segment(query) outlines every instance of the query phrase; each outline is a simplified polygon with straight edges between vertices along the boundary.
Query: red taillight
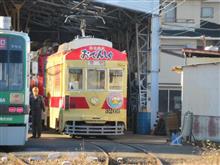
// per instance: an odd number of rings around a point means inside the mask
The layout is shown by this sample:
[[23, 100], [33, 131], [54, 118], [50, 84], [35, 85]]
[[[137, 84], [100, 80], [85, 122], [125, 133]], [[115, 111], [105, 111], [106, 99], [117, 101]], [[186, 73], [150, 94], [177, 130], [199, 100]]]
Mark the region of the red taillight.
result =
[[15, 110], [19, 113], [22, 113], [23, 111], [23, 107], [17, 107], [17, 110]]
[[12, 112], [16, 112], [16, 108], [14, 107], [9, 107], [9, 112], [14, 113]]

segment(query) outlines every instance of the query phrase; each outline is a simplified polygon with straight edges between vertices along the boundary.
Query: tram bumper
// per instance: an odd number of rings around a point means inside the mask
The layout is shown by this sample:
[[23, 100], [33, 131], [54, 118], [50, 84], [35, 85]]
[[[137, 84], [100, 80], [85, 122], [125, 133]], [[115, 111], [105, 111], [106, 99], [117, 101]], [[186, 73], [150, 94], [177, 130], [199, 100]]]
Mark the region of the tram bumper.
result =
[[26, 130], [27, 132], [26, 126], [0, 126], [0, 145], [9, 146], [24, 145], [26, 141]]
[[123, 135], [124, 133], [125, 127], [124, 125], [117, 122], [115, 122], [115, 125], [101, 125], [103, 124], [96, 123], [96, 125], [92, 124], [78, 125], [74, 120], [73, 122], [69, 123], [68, 122], [65, 126], [65, 134], [72, 135]]

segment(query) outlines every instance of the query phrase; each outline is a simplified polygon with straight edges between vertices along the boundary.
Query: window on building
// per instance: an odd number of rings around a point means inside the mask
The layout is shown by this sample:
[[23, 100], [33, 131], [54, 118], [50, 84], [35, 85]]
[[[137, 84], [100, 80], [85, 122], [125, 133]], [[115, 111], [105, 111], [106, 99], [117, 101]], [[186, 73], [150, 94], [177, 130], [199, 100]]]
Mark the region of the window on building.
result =
[[181, 109], [181, 91], [172, 90], [170, 91], [169, 92], [169, 111], [173, 111], [172, 112], [176, 111], [180, 111]]
[[165, 5], [164, 14], [164, 21], [167, 22], [171, 22], [169, 23], [176, 22], [176, 3], [171, 3], [173, 4], [167, 4]]
[[159, 93], [159, 112], [171, 112], [180, 111], [181, 109], [181, 91], [177, 90], [160, 90]]
[[201, 12], [201, 17], [204, 18], [213, 18], [214, 16], [214, 8], [212, 7], [202, 7]]
[[159, 93], [159, 112], [167, 112], [168, 110], [168, 90], [160, 90]]

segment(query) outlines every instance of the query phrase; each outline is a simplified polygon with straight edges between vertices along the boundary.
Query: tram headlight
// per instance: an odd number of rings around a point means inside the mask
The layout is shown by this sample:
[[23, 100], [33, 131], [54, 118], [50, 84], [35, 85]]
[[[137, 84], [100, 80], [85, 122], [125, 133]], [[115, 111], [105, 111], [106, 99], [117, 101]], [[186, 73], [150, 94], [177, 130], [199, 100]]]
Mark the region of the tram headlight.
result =
[[11, 93], [10, 96], [10, 103], [13, 104], [23, 104], [24, 102], [24, 94], [22, 93]]

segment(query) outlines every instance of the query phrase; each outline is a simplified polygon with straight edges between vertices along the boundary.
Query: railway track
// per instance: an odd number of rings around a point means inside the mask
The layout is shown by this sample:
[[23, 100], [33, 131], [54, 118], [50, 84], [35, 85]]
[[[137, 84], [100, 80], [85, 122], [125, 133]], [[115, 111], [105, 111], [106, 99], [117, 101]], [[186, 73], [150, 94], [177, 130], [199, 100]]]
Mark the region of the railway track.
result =
[[[92, 139], [84, 138], [82, 139], [76, 139], [73, 141], [68, 140], [68, 142], [66, 145], [62, 140], [51, 142], [52, 143], [57, 143], [56, 148], [55, 148], [50, 145], [46, 145], [46, 141], [42, 140], [43, 141], [35, 141], [38, 143], [34, 145], [39, 149], [40, 148], [42, 150], [36, 150], [32, 145], [23, 147], [19, 149], [12, 148], [4, 150], [0, 149], [0, 164], [6, 165], [7, 164], [25, 165], [34, 164], [44, 164], [51, 165], [55, 163], [52, 162], [58, 162], [56, 164], [64, 164], [64, 162], [69, 162], [69, 165], [74, 164], [75, 160], [73, 159], [78, 159], [79, 163], [76, 164], [81, 164], [82, 159], [83, 159], [91, 163], [89, 164], [110, 165], [123, 165], [121, 164], [132, 165], [162, 165], [161, 161], [155, 156], [144, 149], [141, 145], [137, 144], [130, 144], [112, 141], [111, 139]], [[52, 160], [50, 160], [49, 155], [55, 154], [55, 158]], [[45, 149], [49, 147], [53, 147], [48, 150]], [[71, 148], [66, 148], [71, 145]], [[8, 159], [4, 162], [4, 159]], [[56, 149], [60, 149], [59, 151]]]
[[110, 141], [108, 140], [98, 141], [90, 140], [86, 140], [85, 143], [89, 143], [95, 146], [100, 150], [105, 153], [105, 154], [108, 158], [108, 164], [111, 165], [116, 165], [120, 164], [120, 165], [124, 164], [129, 165], [129, 164], [136, 165], [134, 164], [143, 165], [162, 165], [162, 163], [157, 157], [141, 148], [142, 147], [132, 145], [115, 142]]

